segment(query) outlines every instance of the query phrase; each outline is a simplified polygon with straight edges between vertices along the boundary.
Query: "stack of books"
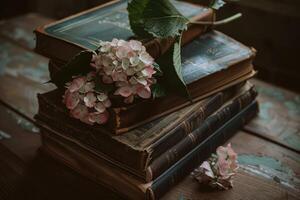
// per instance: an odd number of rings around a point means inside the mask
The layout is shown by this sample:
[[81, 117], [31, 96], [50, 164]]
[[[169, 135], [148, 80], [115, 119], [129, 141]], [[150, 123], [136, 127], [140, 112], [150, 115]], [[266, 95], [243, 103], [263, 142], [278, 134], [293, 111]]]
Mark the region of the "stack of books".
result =
[[[125, 107], [114, 107], [110, 109], [111, 116], [108, 124], [104, 126], [98, 125], [88, 125], [70, 117], [68, 111], [62, 101], [63, 90], [59, 89], [38, 95], [39, 109], [36, 119], [41, 128], [43, 143], [42, 147], [45, 152], [81, 174], [131, 199], [158, 199], [175, 184], [188, 174], [246, 123], [255, 116], [258, 110], [258, 105], [255, 100], [257, 95], [254, 85], [247, 81], [256, 74], [252, 64], [256, 52], [222, 33], [203, 25], [192, 25], [183, 33], [182, 70], [183, 76], [193, 101], [171, 94], [165, 97], [137, 102]], [[37, 38], [36, 51], [50, 58], [49, 67], [50, 75], [55, 74], [74, 55], [84, 49], [96, 49], [99, 40], [126, 39], [134, 37], [129, 27], [126, 1], [114, 1], [45, 26], [40, 27], [35, 31]], [[214, 20], [213, 11], [208, 8], [184, 2], [174, 2], [176, 7], [186, 16], [195, 20], [208, 21]], [[166, 42], [158, 39], [150, 41], [142, 41], [154, 57], [158, 57], [166, 50]]]

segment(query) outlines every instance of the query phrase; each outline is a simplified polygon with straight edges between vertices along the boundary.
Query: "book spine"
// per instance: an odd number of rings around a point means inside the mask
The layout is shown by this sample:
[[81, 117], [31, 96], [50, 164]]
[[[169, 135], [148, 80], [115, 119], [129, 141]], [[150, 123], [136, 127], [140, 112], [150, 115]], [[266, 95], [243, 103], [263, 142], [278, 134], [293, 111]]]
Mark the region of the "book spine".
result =
[[44, 112], [38, 112], [40, 113], [34, 117], [42, 127], [46, 125], [59, 132], [66, 137], [73, 141], [77, 142], [79, 145], [86, 146], [95, 154], [113, 164], [134, 175], [142, 180], [145, 180], [145, 171], [140, 168], [140, 160], [143, 155], [141, 151], [136, 151], [133, 149], [123, 145], [114, 140], [110, 139], [110, 137], [98, 137], [97, 134], [104, 134], [102, 133], [96, 133], [88, 130], [84, 132], [80, 131], [77, 127], [67, 125], [71, 123], [64, 121], [67, 120], [60, 117], [57, 121], [50, 117]]
[[257, 102], [254, 102], [249, 105], [243, 110], [230, 120], [212, 134], [177, 162], [165, 172], [154, 181], [150, 188], [148, 188], [146, 194], [148, 199], [155, 200], [153, 199], [158, 199], [172, 187], [187, 175], [203, 161], [209, 157], [211, 153], [215, 152], [216, 148], [224, 143], [241, 127], [256, 115], [258, 111], [258, 106]]
[[181, 158], [194, 148], [215, 131], [239, 112], [252, 102], [256, 98], [257, 92], [253, 86], [251, 89], [233, 100], [233, 101], [214, 114], [210, 116], [203, 122], [199, 128], [194, 131], [190, 132], [187, 136], [167, 151], [161, 155], [150, 164], [146, 171], [146, 181], [148, 182], [155, 179]]
[[[175, 128], [171, 130], [163, 137], [151, 145], [148, 151], [150, 154], [151, 160], [148, 160], [147, 163], [157, 158], [184, 138], [190, 133], [199, 127], [203, 122], [206, 118], [218, 110], [221, 106], [235, 95], [240, 87], [228, 89], [219, 93], [212, 97], [202, 105], [201, 105], [181, 123]], [[241, 87], [244, 85], [242, 84], [239, 86]], [[148, 166], [148, 164], [145, 165]]]

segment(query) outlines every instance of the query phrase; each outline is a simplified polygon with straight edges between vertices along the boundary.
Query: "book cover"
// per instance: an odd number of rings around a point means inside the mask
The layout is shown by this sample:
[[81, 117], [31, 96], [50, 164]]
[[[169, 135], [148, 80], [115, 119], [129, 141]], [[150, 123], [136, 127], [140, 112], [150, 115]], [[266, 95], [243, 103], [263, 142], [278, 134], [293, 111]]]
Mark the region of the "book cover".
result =
[[[36, 51], [39, 53], [52, 59], [66, 62], [67, 61], [76, 54], [85, 49], [95, 50], [97, 48], [99, 40], [110, 41], [114, 38], [127, 40], [134, 37], [134, 35], [130, 28], [127, 10], [127, 1], [120, 1], [116, 0], [88, 10], [36, 29], [35, 32], [37, 37], [36, 46]], [[194, 4], [180, 1], [172, 1], [173, 5], [186, 17], [195, 21], [199, 20], [204, 21], [213, 21], [214, 17], [212, 9]], [[169, 48], [172, 43], [172, 40], [165, 40], [155, 39], [150, 41], [142, 40], [148, 51], [155, 59]], [[206, 31], [208, 26], [202, 25], [190, 25], [188, 29], [183, 34], [183, 44], [187, 43], [200, 34]]]
[[148, 183], [144, 183], [122, 170], [102, 160], [99, 160], [93, 153], [86, 149], [77, 145], [77, 144], [63, 138], [59, 137], [55, 131], [51, 129], [42, 129], [43, 145], [44, 152], [51, 156], [82, 175], [106, 187], [115, 192], [119, 193], [125, 197], [131, 199], [149, 199], [153, 200], [158, 199], [165, 193], [175, 184], [187, 175], [212, 153], [216, 150], [217, 146], [221, 145], [225, 142], [242, 126], [255, 116], [258, 111], [258, 106], [257, 102], [253, 102], [212, 134], [212, 135], [205, 140], [172, 166], [163, 174], [153, 181]]

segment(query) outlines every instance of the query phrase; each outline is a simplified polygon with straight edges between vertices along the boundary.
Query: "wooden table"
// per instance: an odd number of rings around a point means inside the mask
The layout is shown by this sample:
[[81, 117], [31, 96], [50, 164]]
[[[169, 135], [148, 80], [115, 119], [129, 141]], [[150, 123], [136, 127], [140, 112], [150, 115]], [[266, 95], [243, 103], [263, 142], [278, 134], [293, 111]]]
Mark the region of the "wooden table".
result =
[[[37, 111], [36, 93], [52, 90], [53, 86], [42, 84], [48, 80], [47, 59], [32, 52], [34, 42], [32, 30], [37, 26], [51, 21], [36, 14], [29, 14], [9, 20], [0, 22], [0, 199], [24, 199], [37, 200], [78, 199], [121, 199], [121, 197], [106, 188], [96, 184], [80, 176], [75, 172], [48, 157], [41, 154], [38, 150], [41, 145], [39, 130], [34, 124], [33, 116]], [[203, 190], [191, 177], [187, 177], [163, 197], [163, 199], [205, 199], [209, 200], [244, 199], [300, 199], [300, 96], [294, 93], [255, 79], [251, 81], [256, 84], [259, 92], [260, 113], [253, 121], [237, 133], [230, 141], [239, 155], [240, 168], [235, 180], [233, 189], [226, 191], [211, 191]]]

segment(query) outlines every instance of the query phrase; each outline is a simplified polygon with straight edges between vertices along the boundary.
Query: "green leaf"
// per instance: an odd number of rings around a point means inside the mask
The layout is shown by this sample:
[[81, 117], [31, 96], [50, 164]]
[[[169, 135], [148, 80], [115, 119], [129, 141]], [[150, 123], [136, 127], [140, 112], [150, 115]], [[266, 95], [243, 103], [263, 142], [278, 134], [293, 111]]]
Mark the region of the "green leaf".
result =
[[150, 1], [145, 9], [144, 14], [144, 16], [145, 30], [151, 34], [155, 37], [161, 38], [172, 37], [179, 35], [180, 35], [180, 31], [185, 30], [187, 27], [188, 19], [183, 16], [173, 5], [169, 0], [150, 0]]
[[153, 98], [157, 98], [161, 97], [166, 96], [166, 91], [165, 89], [161, 84], [157, 83], [152, 85], [151, 84], [151, 89]]
[[161, 80], [164, 84], [168, 90], [185, 97], [190, 97], [185, 83], [183, 79], [182, 73], [181, 58], [181, 38], [177, 37], [175, 42], [171, 48], [163, 55], [157, 60], [157, 62], [160, 66], [162, 71], [163, 71], [163, 77]]
[[217, 10], [221, 8], [221, 7], [225, 5], [225, 2], [222, 0], [212, 0], [210, 3], [210, 7], [215, 10]]
[[54, 83], [57, 87], [64, 87], [65, 83], [69, 82], [71, 81], [73, 76], [82, 75], [84, 75], [93, 70], [93, 69], [90, 65], [93, 53], [89, 51], [83, 51], [73, 57], [67, 64], [63, 66], [61, 70], [54, 74], [50, 82]]
[[95, 79], [95, 86], [94, 90], [99, 93], [108, 93], [114, 90], [114, 85], [112, 84], [106, 84], [102, 83], [100, 76], [96, 76]]
[[145, 37], [150, 34], [155, 37], [161, 38], [172, 37], [180, 35], [180, 31], [185, 30], [187, 27], [188, 19], [183, 16], [173, 5], [169, 0], [133, 0], [128, 3], [128, 7], [129, 17], [131, 28], [136, 35], [140, 37]]
[[128, 8], [127, 6], [129, 20], [131, 29], [134, 33], [137, 36], [141, 38], [149, 38], [151, 35], [147, 32], [144, 29], [144, 22], [143, 17], [144, 11], [147, 5], [150, 0], [132, 0], [128, 2]]

